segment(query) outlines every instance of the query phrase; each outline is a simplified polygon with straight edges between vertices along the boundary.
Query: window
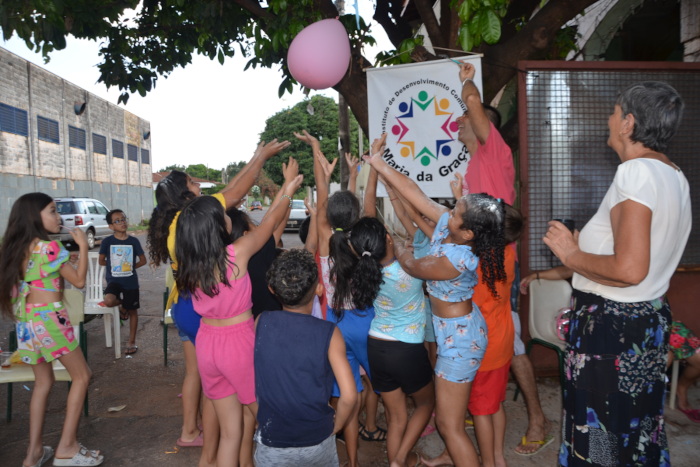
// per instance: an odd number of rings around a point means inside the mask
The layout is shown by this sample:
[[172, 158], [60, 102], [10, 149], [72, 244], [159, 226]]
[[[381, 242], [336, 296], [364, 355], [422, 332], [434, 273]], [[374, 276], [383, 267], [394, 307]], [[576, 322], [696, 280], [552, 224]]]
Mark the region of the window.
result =
[[38, 138], [41, 140], [53, 143], [58, 144], [60, 143], [59, 134], [59, 130], [58, 121], [48, 119], [37, 115], [38, 133]]
[[93, 133], [93, 152], [106, 155], [107, 154], [107, 150], [106, 137], [98, 134]]
[[97, 208], [96, 207], [94, 203], [90, 201], [86, 201], [85, 203], [87, 204], [88, 210], [90, 214], [98, 214]]
[[88, 214], [88, 211], [85, 205], [85, 202], [81, 201], [76, 201], [75, 204], [77, 205], [78, 209], [78, 213], [83, 214]]
[[119, 141], [115, 140], [112, 140], [112, 145], [113, 157], [118, 158], [124, 158], [123, 147], [123, 143]]
[[86, 132], [83, 130], [69, 125], [69, 146], [72, 147], [85, 150], [86, 148]]
[[27, 111], [4, 104], [0, 103], [0, 131], [17, 134], [23, 136], [28, 136], [28, 122]]
[[141, 160], [142, 164], [150, 164], [150, 151], [146, 149], [141, 149]]
[[292, 209], [305, 209], [305, 205], [303, 200], [293, 200]]
[[130, 144], [127, 145], [128, 153], [128, 160], [134, 161], [138, 162], [138, 149], [137, 147]]
[[57, 202], [56, 204], [57, 208], [57, 212], [62, 215], [69, 214], [75, 214], [74, 206], [72, 202]]
[[101, 203], [97, 202], [94, 203], [97, 209], [98, 213], [102, 215], [106, 215], [108, 212], [108, 211]]

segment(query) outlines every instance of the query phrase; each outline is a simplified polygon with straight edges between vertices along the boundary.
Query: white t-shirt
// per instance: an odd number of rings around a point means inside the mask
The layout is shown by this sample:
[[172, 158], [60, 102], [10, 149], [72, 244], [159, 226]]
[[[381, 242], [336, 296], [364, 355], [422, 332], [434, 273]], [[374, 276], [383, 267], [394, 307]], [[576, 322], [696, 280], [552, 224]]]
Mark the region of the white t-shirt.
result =
[[624, 288], [601, 285], [578, 274], [573, 275], [573, 287], [578, 290], [593, 293], [608, 299], [625, 303], [648, 301], [659, 298], [668, 290], [670, 281], [681, 259], [691, 230], [692, 218], [688, 181], [680, 170], [654, 159], [640, 158], [624, 162], [618, 167], [614, 180], [597, 212], [580, 232], [579, 246], [583, 252], [599, 255], [614, 255], [613, 231], [611, 225], [610, 212], [615, 205], [626, 200], [631, 200], [646, 206], [652, 211], [649, 272], [645, 279], [637, 285]]

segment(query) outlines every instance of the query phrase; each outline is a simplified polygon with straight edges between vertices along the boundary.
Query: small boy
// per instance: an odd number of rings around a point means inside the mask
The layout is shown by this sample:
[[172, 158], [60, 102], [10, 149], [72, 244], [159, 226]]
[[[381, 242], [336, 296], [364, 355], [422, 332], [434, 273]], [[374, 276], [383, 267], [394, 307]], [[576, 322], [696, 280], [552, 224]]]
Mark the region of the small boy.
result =
[[[122, 210], [116, 209], [109, 212], [106, 217], [110, 230], [115, 231], [113, 235], [102, 240], [99, 253], [99, 264], [106, 267], [106, 275], [107, 287], [104, 292], [104, 306], [109, 307], [120, 306], [120, 319], [125, 320], [131, 319], [129, 341], [125, 351], [126, 355], [136, 354], [138, 348], [135, 344], [135, 339], [138, 323], [137, 311], [140, 306], [138, 277], [135, 270], [147, 263], [143, 248], [137, 239], [127, 234], [127, 218]], [[134, 263], [134, 259], [138, 257], [138, 262]]]
[[[313, 298], [325, 292], [318, 278], [318, 270], [312, 254], [306, 250], [292, 249], [281, 254], [275, 259], [267, 273], [268, 286], [282, 305], [283, 311], [265, 311], [257, 318], [254, 363], [259, 426], [255, 436], [256, 443], [255, 464], [259, 467], [281, 466], [338, 467], [338, 459], [334, 434], [342, 429], [354, 409], [358, 397], [354, 379], [346, 354], [345, 344], [341, 333], [334, 323], [312, 317]], [[329, 404], [334, 378], [338, 383], [341, 392], [336, 412]]]

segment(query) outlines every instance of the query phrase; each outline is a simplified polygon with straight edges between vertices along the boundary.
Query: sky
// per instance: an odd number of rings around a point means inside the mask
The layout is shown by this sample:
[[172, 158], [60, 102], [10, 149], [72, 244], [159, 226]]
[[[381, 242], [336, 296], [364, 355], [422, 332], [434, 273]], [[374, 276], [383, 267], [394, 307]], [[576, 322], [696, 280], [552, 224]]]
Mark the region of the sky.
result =
[[[166, 78], [160, 76], [155, 88], [143, 98], [137, 93], [131, 95], [127, 104], [119, 106], [151, 123], [152, 165], [154, 172], [171, 164], [186, 165], [201, 163], [215, 169], [221, 169], [230, 163], [250, 159], [259, 141], [259, 135], [264, 129], [266, 119], [279, 111], [297, 104], [306, 98], [296, 86], [292, 95], [287, 93], [280, 99], [277, 92], [283, 76], [278, 67], [243, 70], [248, 60], [238, 51], [233, 58], [227, 57], [223, 65], [204, 56], [194, 55], [192, 63], [185, 68], [177, 69]], [[0, 46], [116, 105], [120, 91], [113, 87], [108, 90], [104, 84], [98, 83], [99, 71], [96, 66], [100, 62], [98, 42], [67, 37], [67, 48], [51, 53], [49, 63], [45, 65], [42, 55], [29, 50], [23, 41], [14, 36], [10, 40], [0, 42]], [[377, 41], [377, 47], [365, 47], [364, 54], [371, 62], [379, 51], [394, 49], [381, 26], [372, 20], [372, 35]], [[375, 11], [372, 0], [359, 0], [360, 15], [368, 22]], [[331, 89], [324, 91], [311, 91], [311, 95], [322, 94], [337, 100], [338, 93]], [[346, 2], [346, 13], [354, 13], [353, 2]]]

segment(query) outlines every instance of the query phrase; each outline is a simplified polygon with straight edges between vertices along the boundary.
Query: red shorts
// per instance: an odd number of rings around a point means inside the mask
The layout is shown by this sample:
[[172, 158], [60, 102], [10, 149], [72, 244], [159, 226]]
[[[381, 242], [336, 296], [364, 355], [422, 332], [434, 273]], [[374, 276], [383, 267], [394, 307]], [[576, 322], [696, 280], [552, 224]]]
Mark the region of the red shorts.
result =
[[472, 385], [468, 407], [469, 412], [475, 416], [495, 414], [499, 410], [501, 402], [505, 401], [509, 370], [511, 361], [493, 371], [478, 371]]

